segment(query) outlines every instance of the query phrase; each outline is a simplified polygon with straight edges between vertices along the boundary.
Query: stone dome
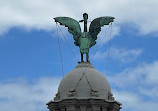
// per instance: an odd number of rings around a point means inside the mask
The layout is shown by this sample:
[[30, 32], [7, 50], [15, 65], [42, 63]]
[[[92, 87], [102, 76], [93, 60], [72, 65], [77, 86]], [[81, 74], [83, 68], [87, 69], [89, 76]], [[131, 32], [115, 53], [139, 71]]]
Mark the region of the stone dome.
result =
[[60, 83], [58, 90], [58, 92], [55, 97], [54, 100], [60, 100], [72, 98], [83, 99], [94, 98], [98, 99], [102, 99], [109, 100], [110, 97], [112, 97], [111, 90], [110, 86], [106, 78], [99, 72], [89, 63], [79, 63], [74, 70], [73, 70], [67, 74], [66, 75], [62, 80]]

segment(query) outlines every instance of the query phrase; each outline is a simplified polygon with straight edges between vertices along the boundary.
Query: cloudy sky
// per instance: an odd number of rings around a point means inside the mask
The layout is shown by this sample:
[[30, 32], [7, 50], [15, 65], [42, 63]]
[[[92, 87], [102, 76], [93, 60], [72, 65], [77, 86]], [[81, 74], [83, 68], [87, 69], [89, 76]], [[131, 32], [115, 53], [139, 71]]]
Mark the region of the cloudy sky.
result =
[[[64, 27], [60, 26], [61, 31], [57, 28], [53, 18], [59, 16], [66, 16], [71, 17], [77, 20], [82, 20], [82, 14], [86, 12], [89, 14], [89, 23], [95, 18], [102, 16], [111, 16], [116, 17], [112, 27], [108, 26], [103, 27], [101, 33], [99, 34], [96, 46], [92, 47], [90, 51], [91, 62], [95, 68], [101, 72], [108, 80], [111, 86], [115, 99], [123, 104], [122, 107], [122, 111], [153, 111], [158, 108], [158, 49], [158, 14], [156, 13], [158, 9], [158, 0], [79, 0], [11, 0], [1, 0], [0, 3], [0, 111], [48, 111], [46, 105], [48, 101], [52, 100], [57, 90], [59, 83], [65, 74], [74, 69], [80, 59], [79, 49], [72, 43], [74, 42], [72, 37]], [[63, 67], [63, 73], [61, 67], [58, 44], [57, 29], [59, 32], [59, 38], [60, 42]], [[67, 43], [63, 37], [62, 31], [66, 37]], [[83, 31], [83, 23], [80, 24]], [[110, 48], [109, 53], [109, 58], [108, 55], [108, 49]]]

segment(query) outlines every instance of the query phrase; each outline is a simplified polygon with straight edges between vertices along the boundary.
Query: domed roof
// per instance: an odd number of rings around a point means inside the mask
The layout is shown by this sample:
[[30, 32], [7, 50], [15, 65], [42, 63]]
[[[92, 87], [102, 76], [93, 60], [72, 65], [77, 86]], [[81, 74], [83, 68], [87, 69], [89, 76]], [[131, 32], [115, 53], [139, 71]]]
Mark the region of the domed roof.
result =
[[106, 78], [99, 72], [95, 69], [94, 68], [90, 63], [79, 63], [76, 67], [75, 69], [70, 72], [64, 77], [60, 83], [58, 90], [58, 92], [56, 96], [57, 97], [56, 100], [58, 100], [72, 98], [82, 99], [87, 98], [85, 99], [90, 98], [107, 99], [108, 99], [109, 95], [110, 93], [111, 95], [111, 89], [109, 84]]

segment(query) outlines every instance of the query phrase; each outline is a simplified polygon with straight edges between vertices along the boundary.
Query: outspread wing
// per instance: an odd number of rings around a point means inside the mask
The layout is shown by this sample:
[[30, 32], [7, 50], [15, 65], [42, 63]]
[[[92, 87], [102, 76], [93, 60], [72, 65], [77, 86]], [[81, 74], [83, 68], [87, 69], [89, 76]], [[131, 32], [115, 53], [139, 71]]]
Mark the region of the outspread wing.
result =
[[81, 28], [79, 24], [79, 22], [72, 18], [68, 17], [58, 17], [54, 18], [56, 20], [54, 21], [60, 23], [60, 25], [65, 25], [63, 26], [68, 27], [68, 31], [72, 34], [75, 41], [75, 45], [78, 46], [79, 46], [78, 41], [78, 40], [82, 33], [81, 32]]
[[106, 17], [100, 17], [93, 20], [90, 25], [89, 29], [89, 33], [91, 37], [95, 40], [97, 39], [97, 36], [101, 30], [101, 26], [102, 27], [105, 25], [109, 25], [110, 22], [113, 22], [114, 18], [115, 17], [104, 16]]

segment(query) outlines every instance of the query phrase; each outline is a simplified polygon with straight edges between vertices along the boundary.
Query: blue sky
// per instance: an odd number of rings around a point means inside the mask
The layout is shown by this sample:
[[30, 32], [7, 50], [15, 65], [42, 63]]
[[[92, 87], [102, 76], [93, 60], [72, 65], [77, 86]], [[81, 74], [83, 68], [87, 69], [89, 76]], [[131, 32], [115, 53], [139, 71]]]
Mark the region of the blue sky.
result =
[[[61, 67], [57, 37], [56, 31], [57, 31], [53, 18], [59, 16], [66, 16], [74, 18], [77, 20], [82, 20], [82, 14], [86, 12], [89, 14], [89, 20], [91, 21], [95, 18], [102, 16], [114, 16], [115, 18], [112, 29], [112, 36], [110, 39], [110, 30], [106, 37], [105, 34], [109, 26], [104, 27], [98, 36], [97, 44], [90, 49], [90, 56], [92, 57], [99, 44], [101, 39], [103, 38], [103, 42], [91, 62], [95, 68], [101, 72], [108, 80], [111, 86], [112, 91], [116, 100], [122, 103], [123, 111], [152, 111], [158, 108], [158, 52], [157, 48], [158, 38], [158, 16], [156, 12], [158, 4], [157, 0], [145, 0], [147, 1], [139, 0], [117, 0], [119, 1], [111, 0], [97, 0], [91, 1], [77, 0], [75, 1], [71, 0], [67, 1], [61, 0], [33, 0], [35, 1], [27, 0], [16, 0], [12, 1], [8, 0], [2, 0], [0, 3], [0, 110], [3, 111], [38, 111], [48, 111], [45, 104], [49, 101], [52, 100], [57, 90], [59, 84], [63, 76]], [[64, 69], [64, 75], [75, 68], [77, 62], [70, 49], [64, 39], [60, 31], [59, 30], [60, 36], [61, 50]], [[76, 58], [80, 61], [79, 49], [73, 44], [74, 40], [65, 27], [60, 26], [60, 27], [66, 36], [69, 44], [75, 54]], [[106, 71], [107, 63], [107, 55], [109, 39], [111, 44], [108, 68]], [[83, 25], [81, 22], [81, 26], [83, 29]]]

